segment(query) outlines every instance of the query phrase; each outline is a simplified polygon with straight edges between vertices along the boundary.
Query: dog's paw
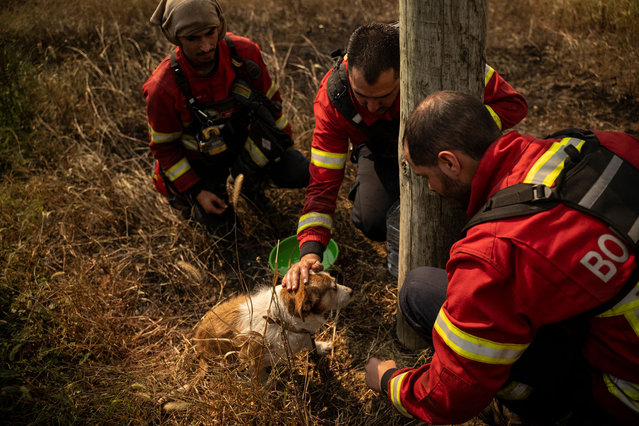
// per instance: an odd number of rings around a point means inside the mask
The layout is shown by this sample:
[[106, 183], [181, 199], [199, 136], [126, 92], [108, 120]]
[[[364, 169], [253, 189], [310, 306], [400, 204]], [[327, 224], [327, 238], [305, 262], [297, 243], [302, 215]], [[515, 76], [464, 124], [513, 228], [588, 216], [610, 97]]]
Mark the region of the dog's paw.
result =
[[332, 342], [324, 342], [316, 341], [315, 344], [316, 346], [316, 350], [318, 354], [323, 356], [324, 355], [330, 354], [333, 348], [333, 346]]

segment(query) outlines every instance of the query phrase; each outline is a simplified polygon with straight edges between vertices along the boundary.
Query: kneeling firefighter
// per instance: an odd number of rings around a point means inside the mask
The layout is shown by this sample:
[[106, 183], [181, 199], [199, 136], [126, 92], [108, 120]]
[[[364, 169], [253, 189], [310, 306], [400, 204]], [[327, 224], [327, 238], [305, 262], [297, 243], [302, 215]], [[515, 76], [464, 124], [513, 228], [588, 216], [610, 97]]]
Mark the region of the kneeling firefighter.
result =
[[143, 86], [151, 141], [150, 148], [156, 161], [153, 179], [157, 190], [167, 197], [172, 206], [203, 224], [214, 234], [220, 226], [227, 226], [233, 216], [226, 190], [226, 183], [229, 173], [234, 179], [241, 173], [244, 177], [243, 192], [259, 209], [266, 209], [270, 204], [263, 192], [267, 184], [288, 188], [306, 187], [309, 181], [308, 160], [293, 147], [292, 128], [282, 111], [280, 94], [265, 65], [258, 45], [249, 39], [225, 32], [226, 24], [219, 4], [213, 0], [161, 0], [150, 22], [159, 25], [167, 39], [178, 47], [161, 62]]

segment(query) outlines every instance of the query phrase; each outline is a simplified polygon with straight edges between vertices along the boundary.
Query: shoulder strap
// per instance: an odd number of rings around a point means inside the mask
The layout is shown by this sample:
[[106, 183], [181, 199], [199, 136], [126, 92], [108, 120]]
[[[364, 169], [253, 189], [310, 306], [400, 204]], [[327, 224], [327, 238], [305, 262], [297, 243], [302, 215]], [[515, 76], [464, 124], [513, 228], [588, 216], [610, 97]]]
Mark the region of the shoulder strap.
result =
[[180, 89], [187, 99], [188, 105], [193, 105], [197, 104], [197, 101], [193, 95], [187, 78], [183, 71], [181, 67], [178, 63], [176, 58], [175, 51], [173, 51], [170, 56], [170, 63], [171, 69], [175, 77], [177, 83]]
[[187, 78], [183, 70], [177, 61], [175, 51], [173, 51], [170, 56], [170, 66], [179, 88], [187, 99], [187, 104], [198, 121], [206, 120], [207, 116], [204, 109], [194, 96], [191, 89]]
[[480, 210], [468, 222], [465, 226], [462, 232], [466, 232], [469, 228], [482, 223], [509, 218], [529, 215], [548, 210], [559, 204], [558, 198], [549, 187], [539, 184], [538, 185], [521, 183], [503, 189], [494, 194]]
[[353, 103], [349, 94], [346, 68], [343, 62], [343, 56], [338, 56], [327, 82], [327, 93], [331, 102], [341, 115], [345, 117], [350, 122], [361, 130], [368, 136], [368, 128], [357, 111]]
[[593, 142], [599, 145], [599, 140], [593, 132], [589, 130], [576, 128], [566, 128], [545, 137], [544, 139], [557, 139], [567, 137], [573, 137], [579, 139]]
[[224, 39], [229, 48], [231, 57], [231, 63], [236, 73], [247, 79], [251, 83], [261, 76], [262, 70], [254, 61], [246, 60], [239, 55], [232, 39], [227, 35], [225, 35]]

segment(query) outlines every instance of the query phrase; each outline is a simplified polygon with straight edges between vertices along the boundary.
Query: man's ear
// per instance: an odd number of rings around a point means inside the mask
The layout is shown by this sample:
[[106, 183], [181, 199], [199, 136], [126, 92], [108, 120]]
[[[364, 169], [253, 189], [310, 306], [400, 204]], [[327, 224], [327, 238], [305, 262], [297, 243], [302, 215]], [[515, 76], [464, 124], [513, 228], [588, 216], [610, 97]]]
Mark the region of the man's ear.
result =
[[459, 178], [462, 171], [462, 164], [460, 158], [454, 152], [448, 151], [440, 151], [438, 155], [438, 167], [444, 174], [450, 178]]

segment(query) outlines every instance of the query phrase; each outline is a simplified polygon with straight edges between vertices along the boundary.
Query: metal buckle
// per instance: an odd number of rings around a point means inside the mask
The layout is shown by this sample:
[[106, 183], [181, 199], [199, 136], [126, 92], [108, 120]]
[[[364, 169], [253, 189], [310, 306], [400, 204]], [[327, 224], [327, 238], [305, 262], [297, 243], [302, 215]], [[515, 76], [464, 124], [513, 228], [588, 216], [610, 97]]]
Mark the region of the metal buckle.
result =
[[551, 198], [553, 192], [551, 188], [545, 185], [541, 184], [537, 184], [532, 187], [532, 200], [530, 201], [534, 201], [545, 200]]

